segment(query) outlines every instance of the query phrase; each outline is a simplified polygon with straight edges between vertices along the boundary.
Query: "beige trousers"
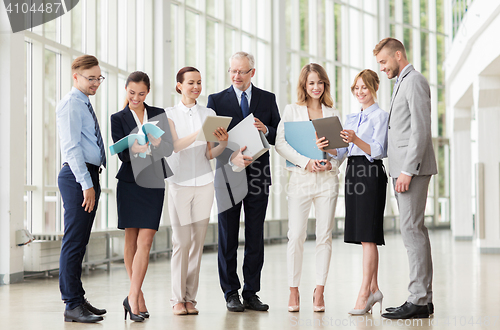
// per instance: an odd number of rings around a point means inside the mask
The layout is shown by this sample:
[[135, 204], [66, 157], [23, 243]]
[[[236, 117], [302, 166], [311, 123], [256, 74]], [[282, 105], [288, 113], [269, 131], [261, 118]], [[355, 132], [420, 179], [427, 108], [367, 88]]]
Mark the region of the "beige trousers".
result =
[[304, 244], [307, 237], [307, 223], [312, 203], [314, 203], [316, 220], [316, 248], [315, 252], [316, 266], [316, 285], [325, 285], [328, 274], [331, 257], [332, 247], [332, 232], [334, 225], [335, 212], [339, 187], [339, 183], [338, 176], [331, 172], [320, 172], [316, 173], [304, 172], [292, 172], [290, 178], [288, 186], [288, 244], [287, 248], [288, 282], [290, 287], [298, 287], [300, 282], [302, 267]]
[[168, 197], [169, 212], [172, 229], [172, 239], [173, 251], [171, 261], [171, 272], [172, 294], [171, 302], [172, 306], [178, 303], [190, 302], [196, 305], [196, 297], [198, 288], [201, 259], [210, 213], [214, 198], [214, 187], [213, 182], [207, 185], [195, 187], [191, 186], [180, 186], [169, 182], [168, 193]]

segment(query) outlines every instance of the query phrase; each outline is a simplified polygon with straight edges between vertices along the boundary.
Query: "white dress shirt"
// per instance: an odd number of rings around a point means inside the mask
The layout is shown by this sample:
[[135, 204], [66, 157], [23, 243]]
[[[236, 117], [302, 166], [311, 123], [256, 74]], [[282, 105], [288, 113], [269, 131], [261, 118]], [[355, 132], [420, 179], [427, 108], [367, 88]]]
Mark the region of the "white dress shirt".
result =
[[[137, 126], [138, 130], [137, 134], [145, 135], [142, 129], [142, 126], [147, 123], [148, 123], [148, 119], [147, 112], [146, 108], [144, 109], [143, 122], [141, 123], [137, 115], [133, 110], [129, 108], [132, 114]], [[146, 152], [146, 155], [151, 155], [151, 143], [150, 143]], [[133, 156], [137, 158], [138, 156], [138, 154], [133, 154]]]
[[[174, 183], [183, 186], [202, 186], [213, 182], [214, 178], [212, 168], [209, 161], [206, 156], [207, 146], [207, 141], [195, 141], [186, 148], [178, 152], [174, 152], [167, 160], [174, 174], [166, 180], [170, 183]], [[166, 110], [167, 117], [173, 121], [178, 138], [180, 139], [201, 129], [204, 121], [207, 116], [217, 116], [214, 110], [196, 104], [192, 107], [188, 108], [181, 102], [176, 106]]]

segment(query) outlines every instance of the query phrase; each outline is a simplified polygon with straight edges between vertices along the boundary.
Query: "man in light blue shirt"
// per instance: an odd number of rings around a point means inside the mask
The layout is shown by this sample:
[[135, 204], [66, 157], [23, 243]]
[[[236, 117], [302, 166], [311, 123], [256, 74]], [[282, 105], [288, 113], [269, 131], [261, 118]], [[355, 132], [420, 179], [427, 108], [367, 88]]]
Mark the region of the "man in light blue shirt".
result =
[[66, 304], [65, 321], [70, 322], [95, 323], [102, 320], [106, 310], [93, 307], [84, 297], [85, 292], [81, 283], [82, 262], [89, 239], [98, 204], [100, 193], [99, 174], [101, 165], [105, 167], [106, 163], [105, 151], [98, 121], [89, 99], [89, 94], [94, 96], [103, 79], [97, 58], [89, 55], [84, 55], [75, 59], [72, 65], [72, 75], [74, 84], [71, 91], [59, 102], [56, 112], [56, 118], [60, 141], [63, 166], [58, 177], [58, 183], [64, 207], [64, 234], [61, 250], [59, 276], [59, 282], [62, 299]]

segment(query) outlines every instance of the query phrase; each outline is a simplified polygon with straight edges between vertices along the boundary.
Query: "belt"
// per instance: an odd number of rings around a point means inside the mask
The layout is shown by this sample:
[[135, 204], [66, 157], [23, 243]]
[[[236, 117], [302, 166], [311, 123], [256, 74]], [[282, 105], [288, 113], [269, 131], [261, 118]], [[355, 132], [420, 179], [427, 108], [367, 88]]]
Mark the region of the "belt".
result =
[[[85, 163], [89, 171], [101, 173], [102, 172], [102, 168], [93, 164], [87, 163]], [[62, 164], [63, 168], [64, 166], [68, 166], [70, 165], [66, 162]]]

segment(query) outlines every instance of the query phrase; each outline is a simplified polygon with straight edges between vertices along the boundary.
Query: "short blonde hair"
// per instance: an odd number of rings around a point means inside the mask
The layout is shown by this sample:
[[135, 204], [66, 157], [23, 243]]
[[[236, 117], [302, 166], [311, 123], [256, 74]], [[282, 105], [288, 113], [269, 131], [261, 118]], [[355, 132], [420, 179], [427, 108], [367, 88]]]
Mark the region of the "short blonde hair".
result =
[[377, 93], [379, 86], [380, 81], [378, 76], [377, 73], [369, 69], [365, 69], [357, 74], [351, 87], [351, 91], [354, 96], [354, 93], [355, 87], [359, 78], [361, 78], [365, 84], [375, 100], [377, 99]]
[[81, 55], [74, 60], [71, 68], [73, 73], [77, 71], [90, 69], [91, 68], [99, 65], [99, 61], [98, 60], [95, 56], [89, 55]]
[[394, 38], [389, 37], [380, 41], [375, 47], [373, 51], [374, 56], [378, 55], [382, 49], [386, 48], [390, 50], [390, 55], [392, 56], [394, 55], [396, 51], [400, 51], [405, 59], [407, 59], [406, 51], [404, 45], [399, 40]]
[[311, 72], [316, 72], [321, 80], [324, 84], [324, 91], [320, 98], [320, 103], [330, 108], [334, 106], [334, 103], [330, 93], [330, 82], [327, 74], [325, 70], [321, 65], [315, 63], [311, 63], [304, 66], [301, 71], [299, 77], [297, 88], [297, 94], [298, 98], [297, 103], [299, 105], [306, 105], [309, 96], [307, 93], [307, 81], [308, 77]]

